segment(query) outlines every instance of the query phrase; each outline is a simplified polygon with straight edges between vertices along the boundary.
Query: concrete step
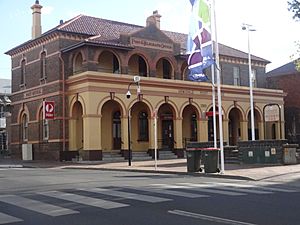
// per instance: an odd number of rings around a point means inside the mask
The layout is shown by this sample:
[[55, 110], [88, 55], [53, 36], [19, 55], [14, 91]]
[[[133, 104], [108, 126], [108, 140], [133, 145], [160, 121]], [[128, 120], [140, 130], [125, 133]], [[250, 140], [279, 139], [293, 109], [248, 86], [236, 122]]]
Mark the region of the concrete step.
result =
[[159, 153], [159, 159], [175, 159], [179, 158], [172, 152], [170, 151], [159, 151], [158, 155]]
[[150, 157], [148, 153], [144, 152], [132, 152], [132, 161], [141, 161], [152, 160], [152, 158], [151, 155]]
[[124, 157], [118, 152], [104, 152], [102, 156], [103, 156], [103, 159], [101, 160], [108, 162], [120, 162], [125, 161]]

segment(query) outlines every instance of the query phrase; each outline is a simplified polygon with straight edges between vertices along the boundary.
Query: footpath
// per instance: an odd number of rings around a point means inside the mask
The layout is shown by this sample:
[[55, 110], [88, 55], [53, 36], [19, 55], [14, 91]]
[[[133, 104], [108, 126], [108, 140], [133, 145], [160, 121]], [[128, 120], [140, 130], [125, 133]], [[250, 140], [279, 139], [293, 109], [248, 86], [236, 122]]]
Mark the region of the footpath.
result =
[[292, 175], [300, 175], [300, 164], [292, 165], [265, 165], [225, 164], [225, 170], [223, 174], [217, 173], [206, 173], [202, 172], [190, 173], [187, 172], [187, 163], [185, 159], [157, 160], [157, 167], [154, 160], [142, 161], [132, 161], [129, 167], [128, 161], [116, 162], [109, 162], [101, 161], [93, 162], [89, 161], [67, 162], [32, 161], [26, 161], [7, 159], [0, 159], [0, 168], [49, 168], [72, 169], [86, 169], [103, 170], [126, 171], [144, 172], [188, 175], [199, 176], [220, 177], [225, 178], [249, 180], [264, 180], [270, 178], [284, 176], [291, 174]]

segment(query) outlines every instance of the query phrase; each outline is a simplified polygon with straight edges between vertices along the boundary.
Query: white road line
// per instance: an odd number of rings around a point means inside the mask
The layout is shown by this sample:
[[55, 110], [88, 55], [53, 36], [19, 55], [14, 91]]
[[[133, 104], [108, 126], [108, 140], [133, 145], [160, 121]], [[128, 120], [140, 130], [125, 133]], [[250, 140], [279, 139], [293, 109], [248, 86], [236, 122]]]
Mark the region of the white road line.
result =
[[3, 195], [5, 196], [0, 196], [0, 201], [3, 202], [20, 207], [43, 214], [55, 217], [60, 216], [78, 213], [80, 212], [69, 209], [57, 206], [39, 201], [26, 198], [20, 196], [12, 195]]
[[286, 189], [273, 187], [269, 187], [261, 186], [260, 184], [256, 185], [245, 184], [229, 183], [219, 183], [218, 181], [218, 185], [231, 186], [235, 187], [248, 188], [255, 188], [264, 190], [269, 191], [283, 192], [288, 193], [292, 193], [299, 192], [299, 191], [291, 189]]
[[104, 200], [96, 198], [69, 193], [67, 193], [56, 191], [48, 191], [50, 192], [45, 192], [37, 193], [46, 196], [64, 200], [90, 206], [106, 209], [110, 209], [124, 207], [128, 206], [130, 205], [115, 202]]
[[192, 198], [196, 198], [209, 197], [208, 195], [204, 195], [191, 193], [184, 192], [171, 190], [163, 189], [162, 189], [158, 187], [151, 187], [153, 188], [145, 187], [137, 188], [128, 186], [128, 188], [136, 190], [141, 190], [153, 193], [163, 194], [175, 196], [181, 197]]
[[98, 193], [111, 196], [124, 198], [127, 199], [131, 199], [153, 203], [169, 201], [173, 200], [172, 199], [157, 197], [147, 195], [131, 193], [127, 192], [113, 190], [100, 188], [92, 188], [88, 189], [76, 189], [95, 193]]
[[201, 187], [221, 190], [230, 191], [235, 191], [244, 193], [257, 194], [272, 194], [272, 192], [261, 191], [257, 190], [246, 189], [235, 187], [236, 186], [228, 187], [222, 186], [218, 184], [210, 184], [208, 188], [206, 184], [202, 184], [184, 183], [177, 183], [180, 185], [185, 185], [195, 187]]
[[11, 223], [20, 222], [24, 220], [5, 214], [0, 212], [0, 224], [4, 224]]
[[215, 222], [224, 224], [237, 225], [255, 225], [255, 224], [239, 221], [223, 218], [218, 217], [210, 216], [207, 215], [194, 213], [185, 211], [177, 210], [169, 210], [168, 213], [182, 216], [189, 217], [193, 218], [198, 219]]
[[[246, 194], [242, 193], [228, 191], [213, 189], [209, 189], [209, 188], [202, 185], [203, 186], [196, 184], [191, 184], [187, 183], [186, 185], [166, 185], [162, 184], [161, 187], [162, 188], [169, 188], [182, 189], [192, 189], [193, 191], [202, 192], [218, 194], [226, 195], [231, 196], [241, 196]], [[203, 187], [200, 189], [196, 189], [196, 187]], [[158, 186], [157, 184], [154, 186]]]

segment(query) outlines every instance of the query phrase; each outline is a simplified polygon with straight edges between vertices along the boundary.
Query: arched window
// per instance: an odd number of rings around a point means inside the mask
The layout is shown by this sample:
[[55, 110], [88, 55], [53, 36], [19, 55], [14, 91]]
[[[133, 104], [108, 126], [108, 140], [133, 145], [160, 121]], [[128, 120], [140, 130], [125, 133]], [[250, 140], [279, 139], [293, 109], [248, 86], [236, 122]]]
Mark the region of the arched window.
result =
[[25, 113], [22, 117], [22, 140], [24, 141], [28, 141], [28, 118], [26, 114]]
[[194, 112], [191, 116], [191, 141], [197, 141], [197, 116]]
[[46, 77], [46, 53], [44, 50], [41, 54], [40, 65], [40, 77], [41, 79], [45, 79]]
[[139, 141], [148, 141], [149, 137], [148, 128], [148, 114], [145, 112], [140, 112], [139, 115]]
[[40, 132], [42, 135], [42, 140], [48, 140], [49, 138], [49, 124], [47, 119], [44, 119], [43, 111], [41, 108], [40, 114], [40, 118], [39, 116], [40, 122], [39, 120], [40, 124]]
[[25, 67], [26, 63], [26, 61], [24, 58], [21, 62], [21, 79], [20, 84], [23, 85], [25, 84], [25, 79], [26, 69], [26, 65]]

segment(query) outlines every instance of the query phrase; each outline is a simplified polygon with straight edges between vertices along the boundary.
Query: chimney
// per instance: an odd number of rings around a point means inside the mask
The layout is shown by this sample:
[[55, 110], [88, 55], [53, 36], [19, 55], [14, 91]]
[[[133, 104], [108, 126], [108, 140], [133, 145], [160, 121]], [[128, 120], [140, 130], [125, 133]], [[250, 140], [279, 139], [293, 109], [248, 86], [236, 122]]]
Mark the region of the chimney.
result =
[[42, 32], [41, 21], [41, 11], [42, 7], [39, 3], [39, 0], [36, 0], [34, 5], [31, 8], [33, 12], [32, 13], [32, 39], [34, 39], [40, 36], [41, 36]]
[[159, 30], [160, 28], [160, 21], [161, 15], [157, 13], [159, 12], [156, 9], [154, 12], [153, 10], [153, 14], [147, 18], [146, 22], [146, 26], [148, 26], [152, 24], [153, 25], [155, 25]]

